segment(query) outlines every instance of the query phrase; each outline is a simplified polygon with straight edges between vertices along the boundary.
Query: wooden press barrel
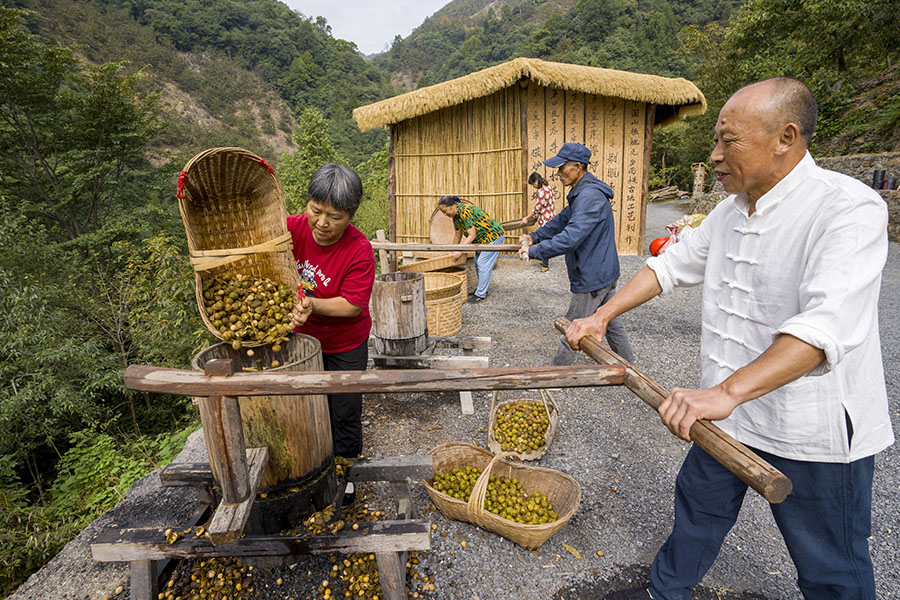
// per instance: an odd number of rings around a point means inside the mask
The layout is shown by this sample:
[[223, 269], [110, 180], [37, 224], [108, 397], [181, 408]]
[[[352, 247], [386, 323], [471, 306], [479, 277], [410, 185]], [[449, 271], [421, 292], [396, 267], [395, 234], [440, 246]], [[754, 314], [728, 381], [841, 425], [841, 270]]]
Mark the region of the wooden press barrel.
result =
[[406, 356], [422, 354], [428, 346], [426, 312], [425, 284], [423, 274], [414, 272], [395, 272], [376, 275], [372, 295], [373, 322], [375, 331], [375, 349], [377, 353], [393, 356]]
[[[324, 507], [333, 499], [336, 489], [329, 408], [326, 394], [301, 396], [264, 396], [238, 397], [246, 447], [268, 447], [268, 463], [259, 486], [258, 492], [273, 492], [287, 489], [305, 494], [297, 519]], [[253, 357], [248, 356], [246, 349], [234, 351], [229, 343], [219, 343], [198, 353], [191, 362], [194, 370], [203, 370], [206, 362], [213, 359], [232, 359], [236, 371], [249, 368], [261, 371], [276, 359], [283, 364], [270, 371], [324, 371], [320, 343], [313, 337], [293, 333], [276, 354], [267, 346], [253, 348]], [[200, 403], [202, 420], [204, 427], [211, 421], [205, 403]], [[210, 463], [216, 481], [220, 480], [214, 460]], [[207, 452], [213, 453], [207, 440]], [[283, 507], [275, 512], [284, 512]]]

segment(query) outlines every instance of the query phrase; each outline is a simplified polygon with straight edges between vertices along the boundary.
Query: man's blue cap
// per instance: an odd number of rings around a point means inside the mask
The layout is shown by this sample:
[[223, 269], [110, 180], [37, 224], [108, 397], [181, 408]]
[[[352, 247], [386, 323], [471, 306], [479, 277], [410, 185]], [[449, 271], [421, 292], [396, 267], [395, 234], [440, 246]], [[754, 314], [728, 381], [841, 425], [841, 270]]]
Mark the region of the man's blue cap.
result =
[[567, 142], [563, 144], [558, 153], [554, 156], [543, 161], [544, 164], [552, 168], [558, 168], [568, 161], [572, 161], [585, 164], [588, 164], [592, 153], [586, 146], [578, 143]]

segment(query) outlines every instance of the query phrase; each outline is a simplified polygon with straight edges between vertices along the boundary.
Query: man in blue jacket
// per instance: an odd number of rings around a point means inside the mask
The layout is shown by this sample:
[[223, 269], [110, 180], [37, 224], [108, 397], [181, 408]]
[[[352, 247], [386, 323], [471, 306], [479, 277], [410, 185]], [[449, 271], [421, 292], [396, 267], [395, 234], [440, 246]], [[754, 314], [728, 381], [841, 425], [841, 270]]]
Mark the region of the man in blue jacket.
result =
[[[614, 295], [620, 271], [615, 241], [614, 218], [610, 202], [613, 196], [613, 188], [587, 171], [592, 152], [582, 144], [566, 142], [556, 155], [543, 161], [548, 167], [557, 168], [560, 181], [571, 188], [567, 196], [568, 205], [557, 216], [534, 232], [520, 236], [520, 254], [527, 252], [529, 257], [544, 260], [564, 253], [572, 296], [565, 317], [571, 320], [590, 316]], [[605, 338], [612, 350], [629, 362], [633, 362], [633, 352], [626, 330], [620, 318], [615, 318], [608, 324]], [[555, 366], [572, 364], [576, 356], [563, 335], [558, 349], [550, 364]]]

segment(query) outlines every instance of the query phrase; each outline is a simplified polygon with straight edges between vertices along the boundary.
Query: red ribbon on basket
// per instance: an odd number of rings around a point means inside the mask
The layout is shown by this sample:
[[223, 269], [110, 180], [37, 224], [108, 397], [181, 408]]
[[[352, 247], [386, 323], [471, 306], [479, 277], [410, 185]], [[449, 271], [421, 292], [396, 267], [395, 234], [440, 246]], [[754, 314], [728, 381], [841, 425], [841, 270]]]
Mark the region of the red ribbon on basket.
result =
[[265, 167], [270, 173], [274, 173], [274, 169], [264, 158], [260, 158], [259, 163]]
[[180, 199], [185, 199], [184, 189], [185, 185], [185, 180], [188, 173], [187, 171], [181, 171], [178, 176], [177, 185], [176, 197]]

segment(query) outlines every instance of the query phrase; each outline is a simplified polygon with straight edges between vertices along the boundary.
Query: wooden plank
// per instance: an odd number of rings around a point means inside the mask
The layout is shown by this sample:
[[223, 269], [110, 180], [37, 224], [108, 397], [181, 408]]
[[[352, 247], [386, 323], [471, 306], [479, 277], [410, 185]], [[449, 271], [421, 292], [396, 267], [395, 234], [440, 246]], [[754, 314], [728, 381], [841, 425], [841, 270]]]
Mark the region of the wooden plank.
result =
[[460, 391], [459, 394], [460, 398], [461, 412], [464, 415], [470, 415], [474, 414], [474, 408], [472, 395], [471, 391]]
[[487, 336], [459, 337], [451, 337], [429, 336], [429, 341], [433, 342], [437, 345], [442, 346], [450, 346], [457, 347], [463, 350], [477, 349], [482, 350], [491, 349], [492, 338]]
[[197, 462], [195, 463], [172, 463], [162, 468], [159, 474], [160, 482], [163, 487], [189, 486], [201, 486], [214, 484], [214, 483], [209, 463]]
[[381, 250], [420, 252], [438, 252], [445, 253], [458, 251], [463, 252], [490, 251], [507, 252], [517, 252], [519, 248], [519, 244], [444, 244], [422, 243], [405, 243], [381, 241], [376, 240], [370, 242], [374, 250], [383, 251]]
[[211, 558], [215, 557], [286, 556], [335, 552], [376, 552], [414, 550], [428, 550], [430, 546], [431, 521], [420, 520], [360, 522], [358, 530], [346, 529], [335, 535], [303, 536], [245, 536], [229, 544], [215, 546], [209, 539], [186, 536], [171, 544], [165, 541], [164, 528], [110, 528], [98, 535], [91, 547], [92, 558], [99, 562], [116, 562], [142, 560], [158, 560], [168, 558]]
[[514, 367], [448, 370], [407, 370], [276, 372], [239, 372], [230, 377], [206, 377], [202, 372], [131, 364], [125, 371], [124, 386], [132, 390], [195, 396], [213, 396], [218, 395], [243, 396], [315, 394], [454, 391], [508, 389], [588, 387], [623, 384], [625, 370], [623, 366], [603, 365], [544, 367]]
[[130, 600], [156, 600], [159, 591], [158, 574], [158, 565], [156, 560], [135, 560], [130, 562], [131, 579]]
[[[792, 491], [792, 483], [786, 476], [708, 420], [700, 419], [693, 424], [690, 431], [690, 436], [693, 441], [729, 470], [771, 503], [781, 503]], [[644, 401], [656, 410], [668, 395], [667, 391], [592, 336], [585, 336], [580, 342], [580, 349], [597, 362], [607, 364], [623, 364], [626, 368], [625, 385]], [[570, 322], [561, 317], [556, 319], [555, 326], [560, 332], [564, 333]]]
[[406, 600], [407, 596], [405, 585], [405, 563], [401, 565], [401, 556], [396, 552], [377, 552], [376, 559], [382, 591], [382, 597], [386, 600]]
[[352, 482], [393, 481], [404, 481], [408, 478], [419, 479], [427, 479], [433, 477], [433, 457], [428, 455], [389, 457], [369, 460], [365, 462], [357, 463], [349, 470], [348, 480]]
[[249, 493], [246, 499], [238, 503], [229, 503], [223, 498], [210, 521], [208, 528], [210, 539], [214, 545], [221, 545], [230, 543], [237, 539], [242, 533], [256, 497], [256, 492], [268, 459], [268, 449], [264, 447], [247, 449], [246, 453], [249, 466]]

